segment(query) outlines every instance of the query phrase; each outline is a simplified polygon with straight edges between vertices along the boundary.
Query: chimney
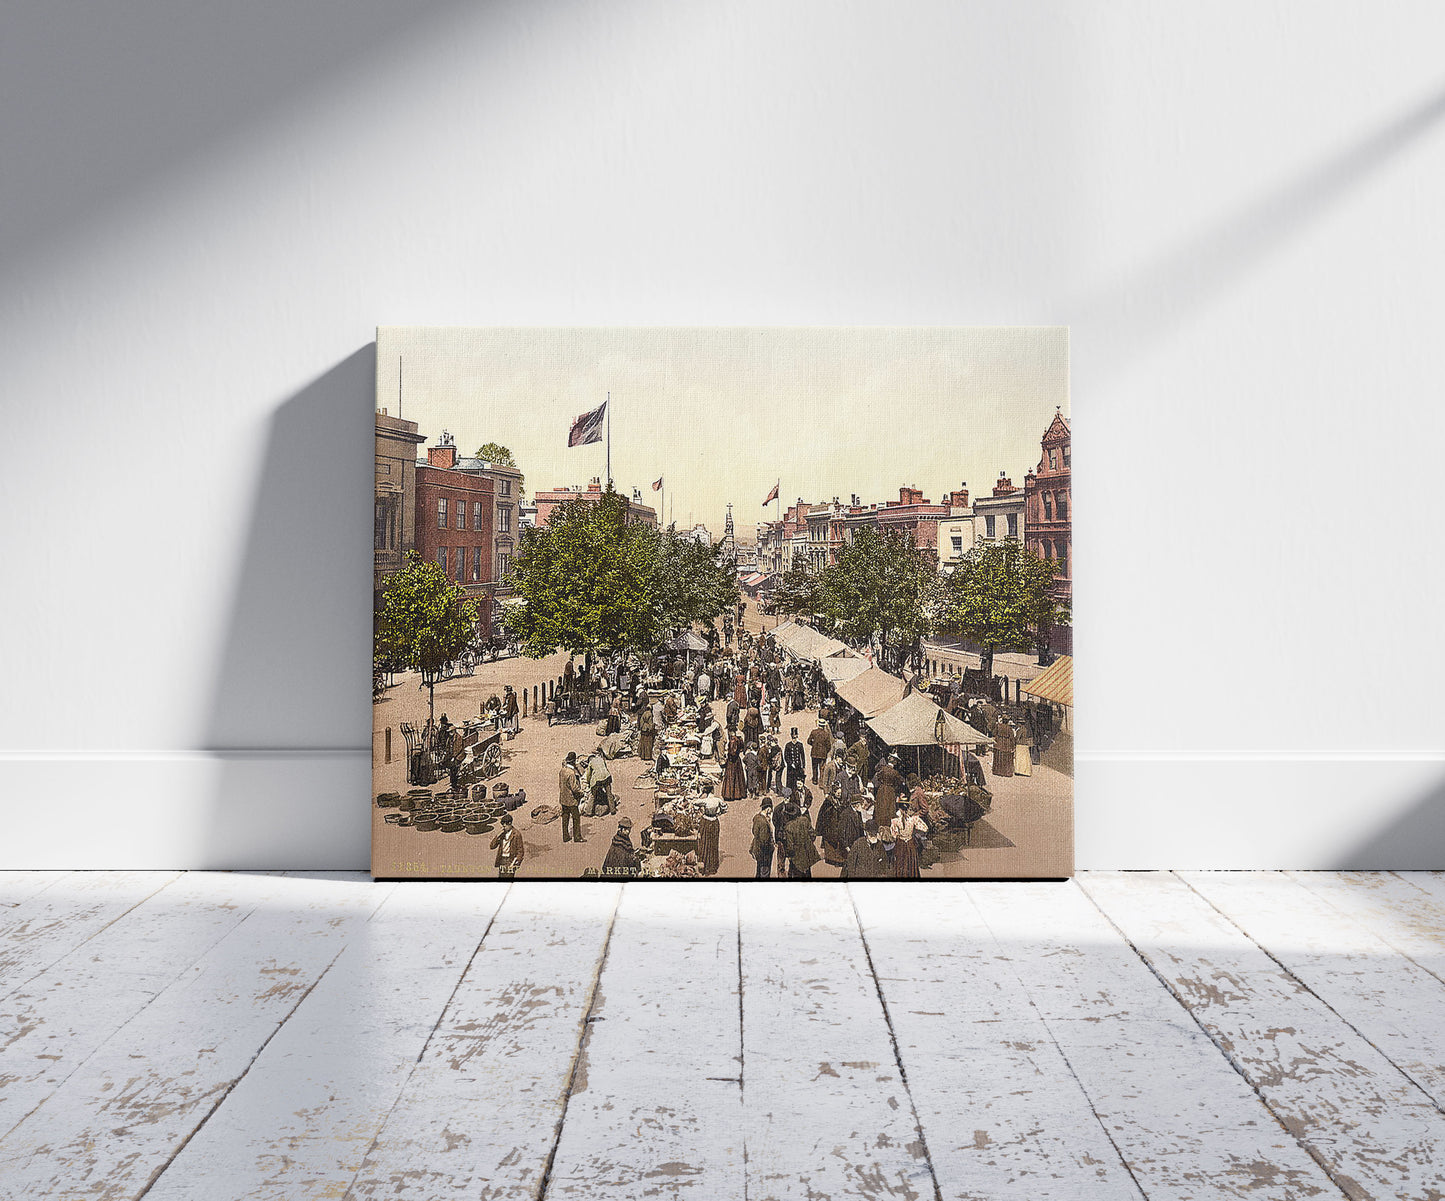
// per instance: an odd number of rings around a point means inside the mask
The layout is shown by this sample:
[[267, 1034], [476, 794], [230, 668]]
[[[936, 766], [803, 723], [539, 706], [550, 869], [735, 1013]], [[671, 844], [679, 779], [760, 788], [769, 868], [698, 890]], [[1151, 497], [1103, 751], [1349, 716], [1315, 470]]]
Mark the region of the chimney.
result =
[[856, 508], [861, 507], [861, 499], [859, 494], [851, 494], [851, 507]]
[[457, 456], [455, 444], [451, 434], [444, 430], [436, 446], [428, 448], [428, 462], [430, 466], [442, 469], [450, 469], [455, 467]]
[[600, 477], [592, 477], [588, 484], [587, 489], [588, 492], [601, 492]]

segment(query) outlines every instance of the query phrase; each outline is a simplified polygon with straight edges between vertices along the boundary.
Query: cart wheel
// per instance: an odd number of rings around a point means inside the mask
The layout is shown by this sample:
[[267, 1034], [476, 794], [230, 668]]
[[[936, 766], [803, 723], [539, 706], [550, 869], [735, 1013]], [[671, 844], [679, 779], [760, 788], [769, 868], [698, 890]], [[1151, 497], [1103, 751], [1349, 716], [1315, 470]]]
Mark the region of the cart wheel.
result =
[[492, 745], [484, 751], [481, 761], [482, 771], [485, 777], [490, 777], [500, 773], [502, 769], [502, 753], [500, 745]]

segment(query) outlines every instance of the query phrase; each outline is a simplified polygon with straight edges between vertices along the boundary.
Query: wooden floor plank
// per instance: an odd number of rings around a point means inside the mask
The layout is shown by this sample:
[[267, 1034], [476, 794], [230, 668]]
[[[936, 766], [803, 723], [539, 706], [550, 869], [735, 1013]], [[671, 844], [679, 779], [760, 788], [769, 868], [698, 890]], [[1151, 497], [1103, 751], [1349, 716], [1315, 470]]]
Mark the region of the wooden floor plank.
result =
[[91, 1055], [259, 905], [276, 899], [277, 878], [225, 873], [186, 873], [13, 991], [0, 1006], [0, 1138], [14, 1128]]
[[513, 884], [484, 942], [462, 978], [424, 1053], [369, 1151], [347, 1196], [374, 1198], [536, 1198], [557, 1141], [560, 1120], [575, 1079], [579, 1047], [620, 894], [620, 886], [607, 884], [584, 886], [527, 882]]
[[273, 902], [260, 906], [97, 1051], [0, 1143], [6, 1186], [14, 1196], [135, 1198], [175, 1155], [221, 1101], [392, 886], [373, 884], [362, 877], [287, 879]]
[[135, 907], [179, 878], [180, 872], [68, 872], [65, 879], [24, 897], [12, 908], [0, 911], [0, 999], [6, 996], [73, 951]]
[[496, 883], [412, 883], [396, 888], [344, 950], [212, 1117], [168, 1167], [146, 1196], [148, 1201], [227, 1201], [278, 1201], [341, 1196], [355, 1176], [503, 898], [507, 885]]
[[1076, 884], [971, 884], [967, 890], [997, 941], [999, 954], [1009, 962], [1140, 1188], [1151, 1201], [1205, 1201], [1221, 1197], [1288, 1199], [1338, 1196], [1338, 1188], [1265, 1107], [1259, 1097]]
[[620, 906], [545, 1197], [631, 1200], [640, 1197], [741, 1198], [744, 1194], [738, 897], [735, 883], [626, 885]]
[[1372, 931], [1384, 942], [1445, 982], [1445, 899], [1438, 894], [1441, 873], [1339, 872], [1290, 872], [1285, 874], [1315, 895], [1327, 901], [1334, 910]]
[[1181, 879], [1168, 875], [1090, 875], [1083, 885], [1179, 997], [1284, 1124], [1306, 1146], [1348, 1196], [1356, 1198], [1438, 1197], [1445, 1174], [1445, 1118], [1426, 1094], [1364, 1038]]
[[842, 884], [780, 884], [740, 890], [744, 1068], [743, 1098], [747, 1156], [747, 1198], [760, 1199], [869, 1197], [930, 1198], [937, 1193], [916, 1113], [905, 1084], [850, 897]]
[[1033, 1201], [1080, 1201], [1140, 1198], [1140, 1193], [1044, 1023], [966, 893], [955, 884], [929, 883], [904, 889], [883, 883], [850, 885], [943, 1197], [953, 1199], [1029, 1198]]
[[1327, 901], [1282, 873], [1194, 872], [1180, 874], [1184, 880], [1409, 1077], [1440, 1107], [1445, 1109], [1445, 984], [1362, 925], [1332, 907]]
[[56, 870], [41, 871], [18, 871], [0, 872], [0, 913], [7, 909], [13, 909], [32, 896], [56, 884], [74, 873]]

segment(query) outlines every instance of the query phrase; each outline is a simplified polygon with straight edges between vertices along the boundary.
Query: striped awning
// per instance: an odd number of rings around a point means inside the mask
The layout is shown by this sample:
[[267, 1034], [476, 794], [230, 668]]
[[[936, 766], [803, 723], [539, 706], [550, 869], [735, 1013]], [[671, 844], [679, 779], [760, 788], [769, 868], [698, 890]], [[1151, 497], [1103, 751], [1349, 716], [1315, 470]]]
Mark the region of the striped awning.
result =
[[1039, 699], [1067, 706], [1073, 707], [1073, 665], [1071, 656], [1059, 656], [1054, 663], [1033, 679], [1022, 683], [1022, 691]]

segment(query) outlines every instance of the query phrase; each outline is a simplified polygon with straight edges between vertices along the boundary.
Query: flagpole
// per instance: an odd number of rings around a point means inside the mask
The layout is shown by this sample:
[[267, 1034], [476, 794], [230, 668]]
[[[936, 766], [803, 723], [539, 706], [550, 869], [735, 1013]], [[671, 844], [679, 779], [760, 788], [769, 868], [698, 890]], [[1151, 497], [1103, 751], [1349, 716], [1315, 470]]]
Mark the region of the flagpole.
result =
[[610, 391], [608, 391], [606, 402], [607, 431], [606, 448], [606, 466], [607, 486], [609, 490], [612, 488], [612, 476], [610, 464], [610, 430], [611, 422]]

